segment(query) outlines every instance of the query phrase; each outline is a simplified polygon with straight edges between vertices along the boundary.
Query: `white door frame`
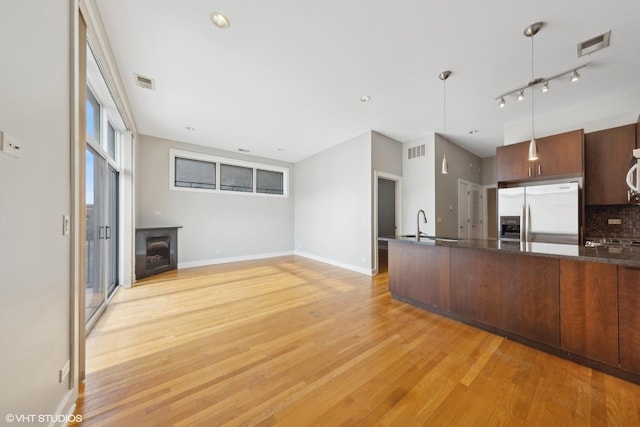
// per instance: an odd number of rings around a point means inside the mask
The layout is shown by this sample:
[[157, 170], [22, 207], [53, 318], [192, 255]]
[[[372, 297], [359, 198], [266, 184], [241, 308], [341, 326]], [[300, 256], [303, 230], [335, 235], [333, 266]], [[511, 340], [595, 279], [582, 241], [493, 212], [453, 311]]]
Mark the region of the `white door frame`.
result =
[[386, 179], [395, 182], [395, 204], [396, 230], [400, 230], [402, 225], [402, 211], [401, 207], [402, 199], [401, 195], [402, 183], [402, 177], [400, 176], [378, 171], [374, 171], [373, 200], [373, 219], [372, 223], [373, 227], [372, 255], [373, 265], [372, 274], [374, 275], [378, 274], [379, 269], [378, 250], [378, 178]]

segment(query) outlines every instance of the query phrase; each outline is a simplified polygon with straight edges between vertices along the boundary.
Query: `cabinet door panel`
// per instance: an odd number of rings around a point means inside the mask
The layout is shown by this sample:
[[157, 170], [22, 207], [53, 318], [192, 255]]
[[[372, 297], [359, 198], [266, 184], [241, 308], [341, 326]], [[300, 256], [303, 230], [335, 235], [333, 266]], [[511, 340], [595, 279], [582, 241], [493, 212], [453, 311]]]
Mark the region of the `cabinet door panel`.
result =
[[450, 269], [449, 258], [449, 248], [418, 244], [394, 242], [389, 243], [389, 267], [388, 271], [389, 289], [395, 295], [426, 305], [446, 311], [450, 311], [449, 278]]
[[527, 161], [528, 151], [528, 143], [519, 143], [498, 147], [496, 150], [496, 164], [497, 182], [504, 182], [526, 179], [529, 175], [529, 169], [534, 163]]
[[575, 175], [583, 172], [583, 143], [584, 137], [583, 130], [573, 131], [542, 138], [537, 140], [538, 152], [538, 159], [536, 162], [536, 176], [541, 176], [548, 177], [552, 176]]
[[558, 259], [525, 255], [510, 254], [451, 248], [451, 306], [452, 312], [461, 314], [470, 319], [511, 332], [515, 334], [553, 346], [559, 346], [559, 263]]
[[593, 205], [628, 204], [627, 187], [625, 183], [629, 162], [632, 156], [632, 151], [636, 146], [636, 124], [585, 134], [585, 204]]
[[619, 310], [620, 367], [640, 375], [640, 269], [631, 267], [618, 266]]
[[618, 324], [617, 265], [567, 260], [560, 260], [560, 291], [561, 347], [566, 350], [613, 366], [618, 366]]

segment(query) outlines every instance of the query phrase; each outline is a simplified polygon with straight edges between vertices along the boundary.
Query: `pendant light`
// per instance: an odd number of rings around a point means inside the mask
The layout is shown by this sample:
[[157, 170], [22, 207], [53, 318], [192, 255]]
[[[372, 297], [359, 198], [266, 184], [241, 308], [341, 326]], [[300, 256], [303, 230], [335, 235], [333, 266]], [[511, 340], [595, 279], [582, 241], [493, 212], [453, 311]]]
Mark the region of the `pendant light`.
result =
[[[451, 74], [451, 71], [444, 71], [439, 74], [439, 78], [443, 81], [443, 134], [446, 134], [446, 81]], [[446, 157], [446, 152], [443, 156], [441, 167], [441, 174], [448, 174], [448, 163]]]
[[[534, 123], [534, 103], [535, 91], [531, 89], [531, 139], [529, 143], [528, 160], [533, 161], [538, 160], [538, 154], [537, 145], [535, 140]], [[542, 27], [542, 22], [537, 22], [527, 27], [524, 31], [524, 35], [531, 38], [531, 77], [530, 86], [536, 81], [534, 75], [534, 37]]]

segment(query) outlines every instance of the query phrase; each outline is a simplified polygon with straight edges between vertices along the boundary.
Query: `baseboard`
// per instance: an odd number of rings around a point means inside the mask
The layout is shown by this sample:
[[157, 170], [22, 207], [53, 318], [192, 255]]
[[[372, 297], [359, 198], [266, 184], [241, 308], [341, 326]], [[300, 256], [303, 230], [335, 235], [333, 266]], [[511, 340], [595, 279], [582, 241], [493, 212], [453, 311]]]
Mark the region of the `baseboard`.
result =
[[283, 256], [295, 255], [293, 251], [285, 251], [283, 252], [278, 252], [259, 254], [213, 259], [178, 263], [178, 268], [185, 268], [196, 267], [219, 264], [230, 263], [234, 262], [247, 261], [271, 258]]
[[368, 269], [356, 266], [331, 259], [315, 255], [305, 252], [299, 251], [295, 251], [294, 254], [300, 256], [314, 260], [349, 270], [362, 274], [370, 276], [374, 275], [373, 269]]
[[48, 425], [50, 427], [65, 427], [72, 421], [81, 421], [81, 418], [76, 419], [76, 416], [74, 416], [74, 412], [76, 407], [77, 393], [77, 389], [74, 388], [68, 391], [61, 402], [56, 411], [55, 420], [50, 421]]

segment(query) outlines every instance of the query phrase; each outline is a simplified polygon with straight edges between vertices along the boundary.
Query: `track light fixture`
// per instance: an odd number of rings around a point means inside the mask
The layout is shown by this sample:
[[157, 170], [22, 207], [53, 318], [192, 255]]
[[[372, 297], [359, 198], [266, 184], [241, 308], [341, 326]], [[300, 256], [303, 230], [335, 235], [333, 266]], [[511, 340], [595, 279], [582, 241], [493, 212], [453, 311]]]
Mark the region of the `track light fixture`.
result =
[[573, 70], [571, 74], [570, 79], [571, 82], [575, 82], [579, 80], [580, 79], [580, 75], [578, 74], [577, 69], [575, 70]]
[[577, 71], [589, 65], [591, 63], [586, 63], [577, 67], [549, 77], [535, 78], [533, 72], [533, 39], [543, 26], [543, 22], [537, 22], [525, 28], [523, 32], [526, 37], [530, 37], [532, 40], [531, 54], [532, 58], [532, 78], [527, 84], [504, 93], [495, 98], [500, 108], [504, 107], [506, 103], [505, 98], [512, 96], [516, 98], [519, 102], [524, 99], [524, 91], [529, 88], [533, 88], [537, 86], [541, 85], [541, 92], [545, 93], [550, 90], [549, 83], [551, 81], [565, 76], [570, 75], [570, 81], [573, 82], [577, 81], [581, 77]]
[[543, 84], [542, 89], [541, 87], [541, 92], [544, 93], [548, 92], [549, 90], [548, 80], [547, 82], [546, 80]]

